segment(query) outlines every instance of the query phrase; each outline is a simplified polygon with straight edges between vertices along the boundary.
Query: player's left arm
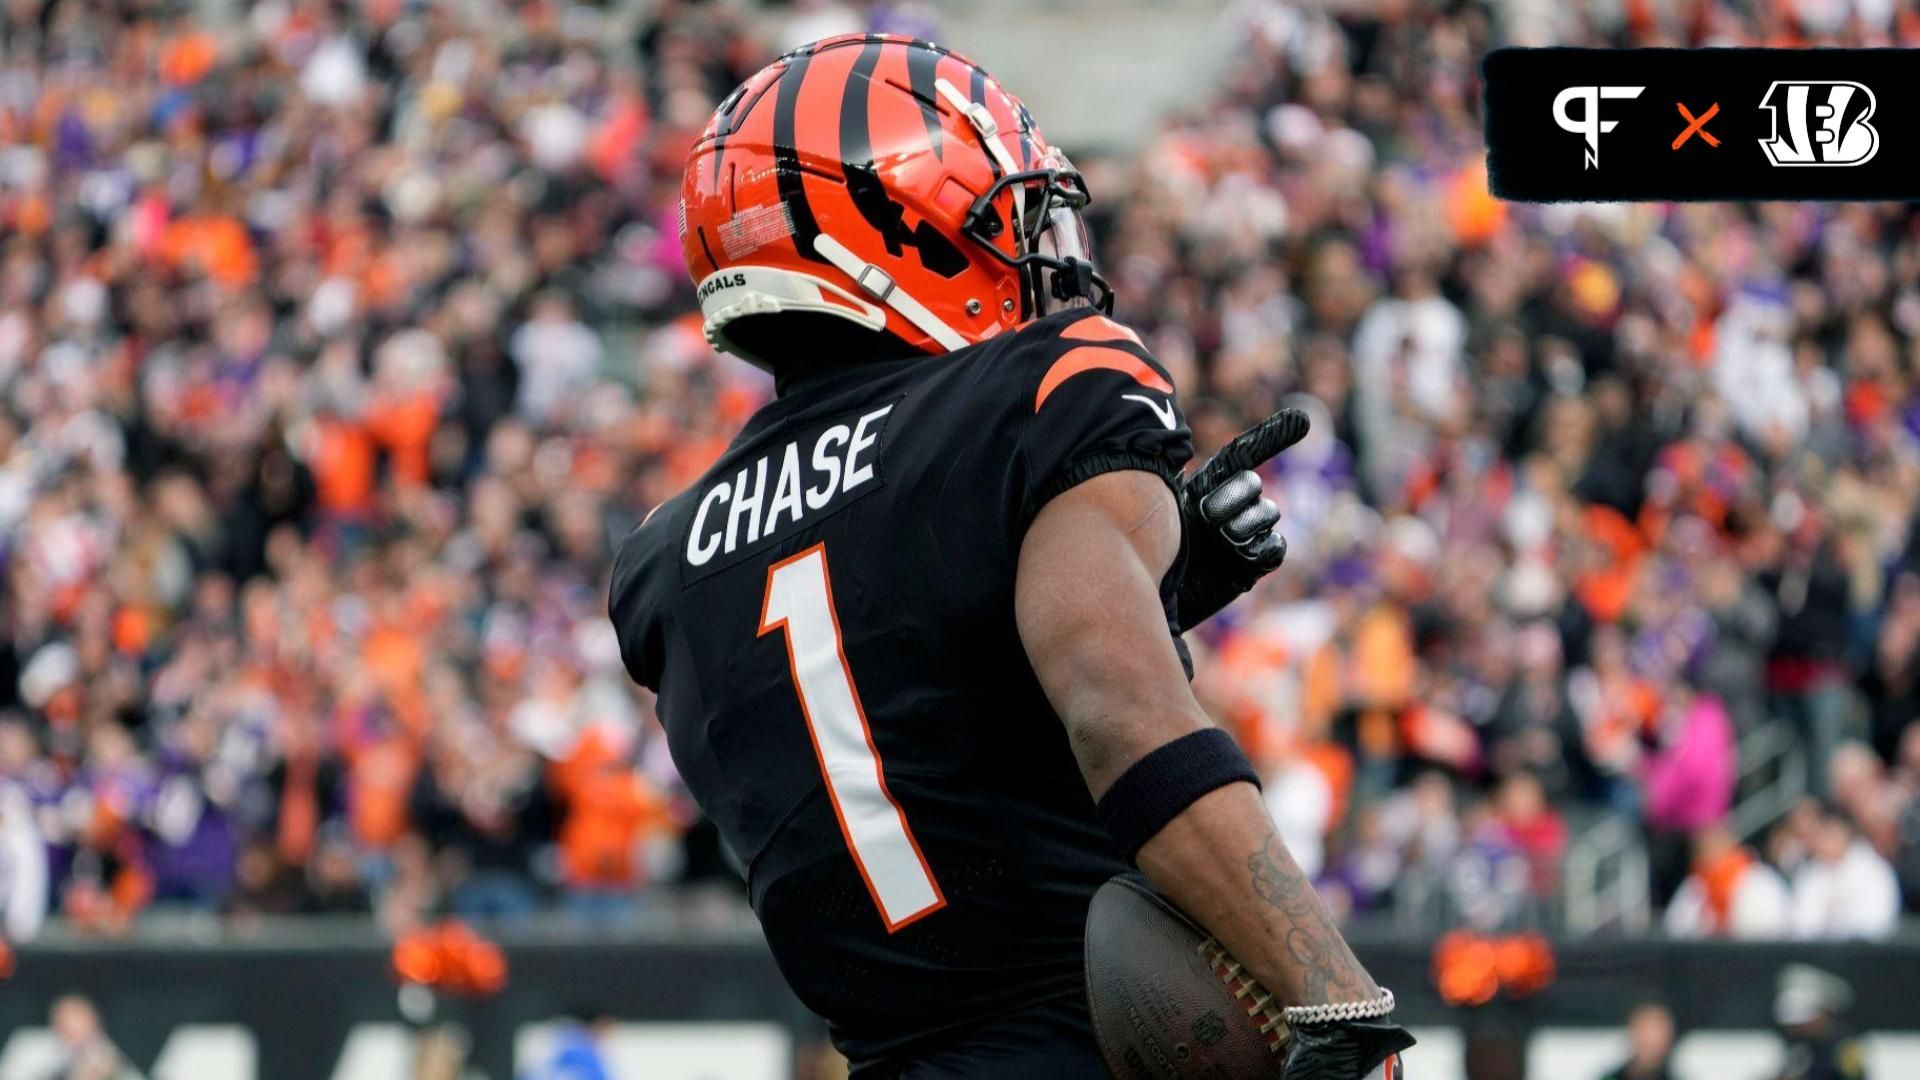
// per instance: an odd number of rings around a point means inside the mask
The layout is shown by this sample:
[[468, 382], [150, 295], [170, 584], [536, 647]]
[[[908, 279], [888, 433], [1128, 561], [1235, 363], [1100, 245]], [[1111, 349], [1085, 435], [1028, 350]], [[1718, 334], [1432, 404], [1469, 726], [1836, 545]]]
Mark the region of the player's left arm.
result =
[[[1058, 496], [1039, 513], [1022, 545], [1016, 582], [1016, 618], [1026, 652], [1045, 691], [1065, 724], [1085, 778], [1121, 847], [1161, 890], [1228, 946], [1253, 975], [1290, 1005], [1370, 1001], [1379, 990], [1346, 945], [1311, 885], [1285, 848], [1245, 764], [1195, 700], [1163, 619], [1159, 583], [1179, 553], [1180, 531], [1176, 502], [1164, 484], [1146, 472], [1120, 471], [1096, 477]], [[1156, 768], [1155, 756], [1209, 742], [1216, 756], [1204, 761], [1189, 757], [1169, 772]], [[1217, 770], [1212, 790], [1179, 801], [1185, 773]], [[1165, 821], [1114, 802], [1144, 785]]]
[[1377, 1069], [1413, 1040], [1383, 1016], [1391, 1005], [1348, 947], [1307, 878], [1289, 854], [1261, 798], [1244, 755], [1211, 723], [1195, 699], [1166, 629], [1160, 583], [1178, 558], [1181, 532], [1176, 501], [1159, 475], [1122, 469], [1094, 477], [1058, 495], [1038, 513], [1021, 547], [1015, 589], [1016, 620], [1029, 660], [1062, 722], [1106, 827], [1154, 885], [1218, 938], [1261, 984], [1291, 1006], [1336, 1006], [1321, 1019], [1296, 1023], [1279, 1075], [1284, 1080], [1354, 1080]]

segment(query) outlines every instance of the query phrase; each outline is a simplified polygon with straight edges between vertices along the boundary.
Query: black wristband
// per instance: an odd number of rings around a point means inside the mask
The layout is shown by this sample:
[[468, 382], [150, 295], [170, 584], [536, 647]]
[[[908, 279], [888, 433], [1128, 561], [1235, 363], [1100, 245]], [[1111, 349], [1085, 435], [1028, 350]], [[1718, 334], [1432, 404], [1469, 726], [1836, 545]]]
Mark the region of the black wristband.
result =
[[1129, 767], [1098, 801], [1096, 808], [1100, 823], [1131, 863], [1141, 847], [1190, 805], [1215, 789], [1237, 781], [1247, 781], [1259, 787], [1259, 779], [1245, 755], [1227, 732], [1214, 727], [1179, 737], [1151, 751]]

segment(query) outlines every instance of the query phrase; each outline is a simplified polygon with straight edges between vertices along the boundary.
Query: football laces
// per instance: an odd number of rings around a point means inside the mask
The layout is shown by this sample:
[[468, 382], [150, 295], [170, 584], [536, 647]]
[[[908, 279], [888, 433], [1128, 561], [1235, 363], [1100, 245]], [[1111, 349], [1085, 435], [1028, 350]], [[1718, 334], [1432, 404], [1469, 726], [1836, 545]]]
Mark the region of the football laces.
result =
[[1245, 1010], [1248, 1019], [1256, 1025], [1271, 1054], [1280, 1055], [1290, 1036], [1290, 1029], [1274, 996], [1249, 974], [1217, 938], [1209, 936], [1197, 946], [1197, 951], [1213, 973]]

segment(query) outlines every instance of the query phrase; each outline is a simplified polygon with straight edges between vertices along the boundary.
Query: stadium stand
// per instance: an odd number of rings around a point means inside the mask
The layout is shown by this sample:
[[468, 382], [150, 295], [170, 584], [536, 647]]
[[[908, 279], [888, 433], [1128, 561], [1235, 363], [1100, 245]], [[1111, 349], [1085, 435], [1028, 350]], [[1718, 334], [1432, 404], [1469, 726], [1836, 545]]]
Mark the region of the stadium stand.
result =
[[[771, 385], [704, 343], [672, 227], [683, 151], [722, 94], [769, 57], [783, 27], [939, 30], [938, 14], [918, 4], [807, 4], [774, 12], [672, 0], [647, 9], [552, 2], [498, 8], [281, 0], [214, 24], [168, 2], [11, 3], [0, 12], [0, 897], [4, 937], [30, 939], [47, 916], [111, 935], [169, 908], [232, 920], [298, 913], [370, 913], [396, 933], [444, 912], [511, 922], [552, 908], [600, 922], [738, 909], [724, 855], [679, 789], [646, 702], [622, 673], [604, 614], [608, 552], [620, 535], [709, 463]], [[1916, 44], [1920, 17], [1886, 4], [1622, 3], [1605, 16], [1542, 3], [1318, 5], [1242, 0], [1222, 16], [1237, 50], [1223, 73], [1136, 148], [1084, 154], [1100, 257], [1132, 323], [1173, 372], [1203, 452], [1284, 401], [1310, 409], [1316, 430], [1273, 474], [1293, 551], [1284, 570], [1193, 636], [1201, 695], [1263, 769], [1290, 843], [1346, 911], [1421, 927], [1647, 929], [1700, 937], [1884, 937], [1920, 891], [1920, 215], [1902, 205], [1515, 206], [1487, 194], [1477, 108], [1477, 57], [1501, 40], [1605, 44]]]

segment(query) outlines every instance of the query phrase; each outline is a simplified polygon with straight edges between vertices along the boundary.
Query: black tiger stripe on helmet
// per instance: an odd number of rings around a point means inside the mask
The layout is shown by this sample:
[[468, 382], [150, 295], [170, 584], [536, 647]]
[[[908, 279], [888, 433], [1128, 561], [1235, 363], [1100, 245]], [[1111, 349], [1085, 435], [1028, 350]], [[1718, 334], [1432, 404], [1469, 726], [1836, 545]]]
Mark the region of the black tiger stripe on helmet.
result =
[[1076, 214], [1086, 198], [1070, 165], [1038, 135], [1024, 106], [975, 63], [940, 46], [902, 37], [853, 33], [795, 49], [748, 80], [745, 90], [730, 94], [693, 148], [683, 184], [688, 230], [682, 252], [696, 279], [708, 340], [748, 355], [769, 347], [805, 348], [807, 338], [763, 331], [789, 312], [842, 317], [914, 349], [942, 353], [1011, 329], [1066, 293], [1042, 284], [1091, 277], [1070, 252], [1037, 250], [1022, 228], [1006, 228], [1025, 196], [1023, 222]]
[[798, 99], [814, 54], [809, 51], [789, 55], [786, 68], [778, 77], [772, 140], [778, 189], [782, 200], [788, 207], [793, 228], [793, 243], [801, 257], [824, 264], [827, 260], [815, 250], [814, 241], [820, 230], [809, 205], [799, 158], [795, 134]]

